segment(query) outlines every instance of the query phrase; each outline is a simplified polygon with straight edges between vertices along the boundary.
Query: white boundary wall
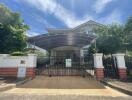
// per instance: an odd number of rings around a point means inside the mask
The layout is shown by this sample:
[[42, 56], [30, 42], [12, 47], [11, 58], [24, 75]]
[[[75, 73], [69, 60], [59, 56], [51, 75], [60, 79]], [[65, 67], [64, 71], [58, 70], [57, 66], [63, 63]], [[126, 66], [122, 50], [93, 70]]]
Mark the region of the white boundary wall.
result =
[[28, 54], [28, 56], [11, 56], [8, 54], [0, 54], [0, 75], [3, 76], [15, 76], [20, 78], [29, 77], [30, 77], [34, 78], [35, 76], [35, 69], [34, 69], [36, 66], [37, 58], [36, 54]]
[[7, 68], [16, 67], [30, 67], [31, 68], [36, 67], [37, 57], [35, 54], [28, 54], [28, 56], [11, 56], [8, 54], [0, 54], [0, 68], [4, 68], [9, 67]]

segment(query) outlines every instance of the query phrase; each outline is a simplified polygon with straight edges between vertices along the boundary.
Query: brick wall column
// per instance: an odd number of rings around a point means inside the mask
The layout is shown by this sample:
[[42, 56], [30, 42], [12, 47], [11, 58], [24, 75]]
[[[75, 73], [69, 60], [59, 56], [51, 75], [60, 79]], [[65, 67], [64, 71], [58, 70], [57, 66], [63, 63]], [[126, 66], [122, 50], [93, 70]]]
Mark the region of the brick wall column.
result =
[[35, 68], [27, 68], [26, 71], [26, 77], [36, 78], [35, 77]]
[[125, 54], [113, 54], [113, 55], [116, 59], [116, 61], [118, 69], [119, 78], [122, 79], [127, 79], [127, 74], [126, 70], [127, 70], [125, 63], [125, 59], [124, 58]]
[[30, 77], [35, 78], [35, 69], [37, 66], [37, 55], [35, 54], [28, 54], [28, 63], [29, 61], [28, 66], [26, 70], [26, 77]]
[[93, 54], [94, 58], [94, 63], [95, 71], [95, 75], [97, 80], [103, 80], [104, 78], [104, 68], [103, 64], [102, 59], [103, 54], [101, 53], [95, 53], [97, 54]]

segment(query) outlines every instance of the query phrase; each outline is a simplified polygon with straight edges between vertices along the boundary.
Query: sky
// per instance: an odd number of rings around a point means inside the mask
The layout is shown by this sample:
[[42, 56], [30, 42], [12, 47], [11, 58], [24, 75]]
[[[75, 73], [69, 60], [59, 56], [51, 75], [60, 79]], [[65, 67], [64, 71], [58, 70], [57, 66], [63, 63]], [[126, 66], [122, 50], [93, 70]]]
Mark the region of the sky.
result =
[[22, 19], [24, 19], [25, 24], [29, 25], [30, 29], [28, 32], [27, 32], [29, 36], [33, 36], [47, 33], [47, 28], [72, 28], [83, 23], [88, 21], [89, 20], [93, 20], [102, 24], [106, 24], [105, 25], [114, 23], [125, 24], [128, 18], [128, 17], [132, 16], [132, 0], [0, 0], [0, 3], [3, 4], [13, 11], [15, 12], [19, 12], [21, 15]]

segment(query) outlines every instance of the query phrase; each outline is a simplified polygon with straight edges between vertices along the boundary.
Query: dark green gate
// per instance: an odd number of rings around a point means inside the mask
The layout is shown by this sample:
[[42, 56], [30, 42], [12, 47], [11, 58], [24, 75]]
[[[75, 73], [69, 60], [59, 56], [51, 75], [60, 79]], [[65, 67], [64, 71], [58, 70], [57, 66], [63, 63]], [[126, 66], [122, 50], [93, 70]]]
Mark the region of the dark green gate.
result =
[[[69, 58], [60, 56], [62, 57], [55, 57], [51, 56], [53, 57], [45, 58], [43, 57], [39, 59], [43, 59], [47, 60], [41, 65], [38, 65], [38, 67], [36, 73], [37, 75], [41, 75], [56, 76], [84, 76], [88, 74], [87, 72], [91, 73], [90, 72], [90, 70], [92, 74], [94, 70], [93, 63], [93, 56], [87, 56], [83, 58], [81, 57], [73, 57]], [[66, 66], [66, 59], [71, 59], [71, 66]]]

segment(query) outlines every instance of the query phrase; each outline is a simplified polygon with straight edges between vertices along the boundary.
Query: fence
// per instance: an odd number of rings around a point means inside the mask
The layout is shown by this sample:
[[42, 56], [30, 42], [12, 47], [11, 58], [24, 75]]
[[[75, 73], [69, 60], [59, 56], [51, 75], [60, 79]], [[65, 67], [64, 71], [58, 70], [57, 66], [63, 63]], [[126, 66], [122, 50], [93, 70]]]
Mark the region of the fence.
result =
[[130, 56], [125, 56], [125, 61], [127, 69], [127, 72], [128, 76], [132, 76], [132, 57]]
[[[65, 76], [78, 75], [85, 76], [87, 73], [93, 75], [94, 71], [93, 64], [93, 60], [92, 56], [87, 56], [83, 58], [81, 57], [72, 57], [68, 58], [63, 56], [59, 56], [55, 57], [56, 56], [53, 56], [49, 57], [38, 57], [38, 65], [37, 74], [40, 75], [58, 76]], [[66, 59], [71, 59], [71, 65], [67, 66], [66, 61]]]
[[111, 56], [108, 57], [106, 56], [104, 57], [103, 58], [104, 72], [104, 77], [106, 78], [110, 78], [115, 79], [119, 78], [117, 64], [116, 59]]

